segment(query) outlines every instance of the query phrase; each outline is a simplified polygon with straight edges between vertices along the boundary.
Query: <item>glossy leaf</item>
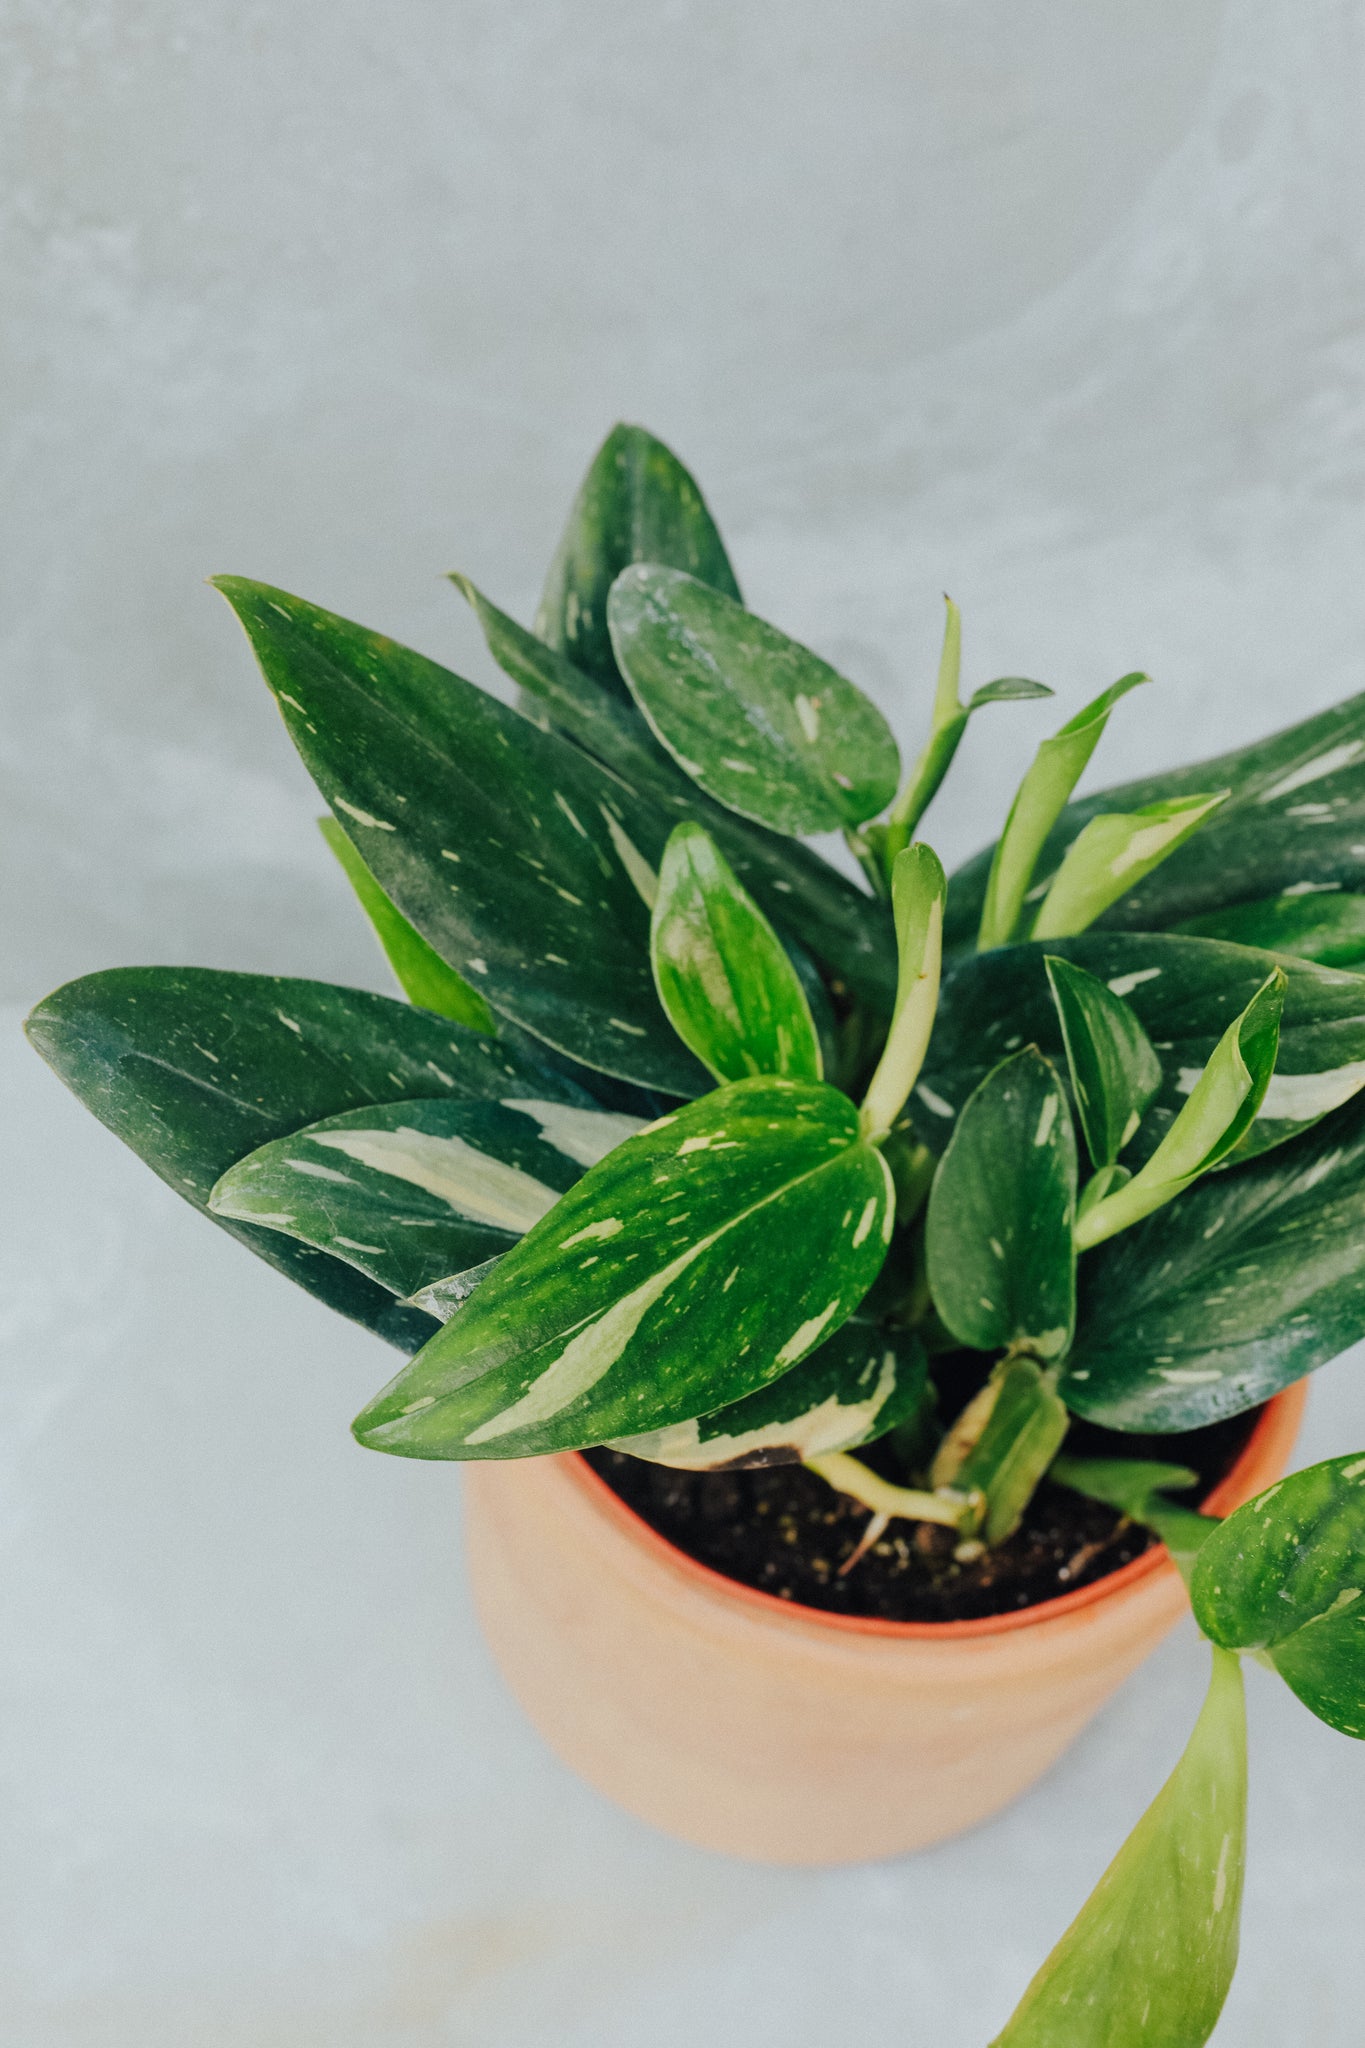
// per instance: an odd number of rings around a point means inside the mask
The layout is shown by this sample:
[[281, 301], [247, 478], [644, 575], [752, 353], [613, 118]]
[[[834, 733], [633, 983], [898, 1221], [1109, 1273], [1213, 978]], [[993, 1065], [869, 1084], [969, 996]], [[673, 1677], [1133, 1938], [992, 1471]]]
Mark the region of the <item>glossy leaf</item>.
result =
[[705, 1075], [678, 1041], [659, 1007], [648, 964], [648, 913], [640, 885], [658, 860], [666, 830], [657, 813], [588, 756], [425, 658], [288, 594], [232, 578], [216, 579], [244, 626], [305, 764], [386, 894], [445, 960], [478, 987], [492, 1007], [586, 1065], [677, 1096], [697, 1091]]
[[393, 905], [361, 858], [356, 848], [331, 815], [318, 821], [325, 840], [347, 876], [403, 992], [412, 1003], [455, 1021], [490, 1033], [496, 1032], [495, 1020], [484, 999], [436, 953]]
[[1241, 1671], [1237, 1659], [1215, 1648], [1210, 1690], [1191, 1739], [1176, 1769], [1110, 1865], [1092, 1895], [1033, 1980], [1016, 2011], [991, 2048], [1198, 2048], [1208, 2040], [1226, 1998], [1236, 1966], [1245, 1853], [1246, 1737]]
[[[112, 970], [69, 983], [37, 1006], [26, 1026], [34, 1045], [72, 1091], [179, 1194], [203, 1211], [218, 1177], [247, 1153], [304, 1125], [366, 1104], [445, 1093], [461, 1099], [521, 1095], [589, 1104], [590, 1099], [525, 1045], [494, 1039], [385, 997], [313, 981], [194, 968], [155, 967]], [[392, 1297], [350, 1266], [275, 1231], [220, 1217], [215, 1219], [251, 1249], [337, 1309], [411, 1349], [431, 1333], [428, 1319], [396, 1309]]]
[[1045, 1371], [1029, 1356], [1021, 1355], [1005, 1358], [992, 1374], [981, 1420], [963, 1457], [935, 1463], [935, 1484], [950, 1484], [959, 1492], [980, 1494], [986, 1502], [978, 1533], [989, 1548], [1004, 1542], [1017, 1529], [1040, 1481], [1046, 1474], [1066, 1434], [1071, 1417], [1056, 1391], [1054, 1372]]
[[1070, 1341], [1075, 1311], [1075, 1259], [1072, 1244], [1077, 1165], [1070, 1111], [1054, 1068], [1031, 1047], [1002, 1062], [968, 1100], [937, 1171], [929, 1199], [926, 1234], [929, 1283], [939, 1315], [958, 1341], [985, 1351], [1013, 1345], [1026, 1348], [1045, 1361], [1061, 1357]]
[[898, 855], [892, 874], [892, 903], [898, 954], [897, 994], [889, 1033], [863, 1102], [861, 1114], [864, 1130], [877, 1143], [890, 1134], [922, 1067], [933, 1028], [940, 981], [942, 913], [946, 883], [942, 868], [932, 849], [918, 843]]
[[801, 1080], [820, 1080], [823, 1072], [821, 1049], [801, 982], [770, 924], [739, 882], [713, 840], [700, 825], [676, 826], [664, 852], [651, 926], [651, 961], [663, 1008], [686, 1045], [720, 1082], [766, 1073]]
[[1133, 1135], [1161, 1085], [1162, 1066], [1132, 1007], [1095, 976], [1070, 961], [1049, 955], [1045, 964], [1062, 1033], [1074, 1097], [1092, 1161], [1097, 1169], [1111, 1166]]
[[1196, 1428], [1255, 1406], [1365, 1336], [1365, 1104], [1357, 1101], [1287, 1147], [1199, 1183], [1169, 1206], [1085, 1257], [1078, 1338], [1063, 1374], [1062, 1393], [1073, 1410], [1107, 1426], [1128, 1431], [1172, 1432]]
[[536, 634], [549, 646], [624, 700], [628, 696], [614, 659], [607, 622], [607, 595], [618, 574], [632, 563], [647, 561], [684, 571], [738, 601], [740, 592], [720, 536], [693, 476], [664, 444], [641, 427], [618, 423], [597, 452], [581, 486], [553, 562], [535, 622]]
[[612, 588], [608, 612], [617, 661], [654, 733], [692, 779], [718, 803], [756, 822], [793, 836], [854, 826], [879, 812], [896, 794], [900, 761], [894, 738], [877, 706], [819, 657], [706, 584], [670, 568], [640, 564], [625, 571]]
[[1104, 813], [1092, 819], [1069, 847], [1046, 892], [1032, 925], [1032, 936], [1040, 940], [1082, 933], [1107, 909], [1178, 849], [1228, 797], [1226, 791], [1160, 801], [1130, 814]]
[[1100, 738], [1115, 704], [1129, 691], [1150, 679], [1135, 672], [1120, 679], [1042, 743], [1017, 792], [993, 858], [982, 906], [978, 948], [983, 951], [1007, 943], [1016, 933], [1041, 851]]
[[248, 1154], [217, 1181], [209, 1200], [214, 1215], [267, 1226], [341, 1258], [397, 1294], [405, 1297], [499, 1255], [541, 1219], [588, 1167], [641, 1127], [639, 1119], [550, 1101], [467, 1102], [437, 1098], [370, 1106], [313, 1124]]
[[1149, 1161], [1125, 1184], [1087, 1208], [1077, 1220], [1075, 1235], [1078, 1249], [1090, 1249], [1169, 1202], [1195, 1180], [1235, 1152], [1258, 1113], [1275, 1066], [1286, 981], [1277, 967], [1223, 1036], [1181, 1110]]
[[896, 982], [889, 914], [809, 849], [714, 804], [656, 742], [634, 707], [620, 702], [492, 605], [466, 578], [452, 578], [474, 608], [494, 659], [533, 701], [537, 712], [614, 771], [640, 798], [659, 811], [663, 833], [680, 820], [695, 819], [711, 834], [742, 882], [786, 939], [797, 937], [843, 985], [881, 1014], [889, 1012]]
[[1207, 1636], [1228, 1650], [1259, 1651], [1314, 1714], [1344, 1734], [1365, 1738], [1365, 1455], [1358, 1453], [1329, 1460], [1292, 1474], [1232, 1514], [1213, 1534], [1201, 1553], [1190, 1590], [1195, 1616]]
[[1330, 887], [1305, 894], [1283, 894], [1185, 920], [1176, 928], [1181, 932], [1253, 946], [1334, 966], [1358, 968], [1365, 959], [1365, 893]]
[[356, 1435], [370, 1447], [422, 1458], [515, 1457], [592, 1444], [681, 1422], [736, 1401], [798, 1363], [857, 1307], [884, 1259], [893, 1219], [893, 1189], [881, 1155], [861, 1141], [852, 1104], [828, 1086], [760, 1078], [731, 1084], [649, 1126], [597, 1166], [510, 1252], [462, 1309], [356, 1420]]
[[1048, 1477], [1112, 1508], [1154, 1530], [1178, 1561], [1188, 1563], [1220, 1524], [1189, 1507], [1164, 1498], [1168, 1491], [1184, 1491], [1198, 1484], [1198, 1475], [1190, 1468], [1151, 1460], [1060, 1456], [1054, 1461]]
[[932, 1401], [924, 1351], [912, 1332], [882, 1330], [852, 1320], [799, 1364], [770, 1384], [709, 1415], [646, 1434], [616, 1439], [614, 1447], [650, 1461], [691, 1470], [728, 1470], [791, 1463], [858, 1447], [919, 1418]]

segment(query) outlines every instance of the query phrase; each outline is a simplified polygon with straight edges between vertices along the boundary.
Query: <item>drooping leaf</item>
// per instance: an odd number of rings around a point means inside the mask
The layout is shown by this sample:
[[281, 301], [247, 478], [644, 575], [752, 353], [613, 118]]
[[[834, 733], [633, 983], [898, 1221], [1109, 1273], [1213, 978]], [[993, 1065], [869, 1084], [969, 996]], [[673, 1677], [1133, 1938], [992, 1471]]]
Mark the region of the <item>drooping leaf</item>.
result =
[[1262, 1103], [1276, 1060], [1286, 978], [1277, 966], [1239, 1017], [1229, 1026], [1172, 1125], [1149, 1160], [1128, 1181], [1085, 1209], [1075, 1225], [1077, 1248], [1090, 1249], [1168, 1203], [1195, 1180], [1233, 1154], [1251, 1126]]
[[992, 2048], [1199, 2048], [1208, 2040], [1226, 1998], [1237, 1962], [1245, 1850], [1246, 1746], [1242, 1678], [1237, 1658], [1215, 1648], [1209, 1693], [1187, 1748], [1171, 1777], [1125, 1843], [1076, 1919], [1043, 1965]]
[[496, 1029], [495, 1021], [484, 999], [436, 953], [394, 906], [364, 863], [352, 842], [330, 815], [318, 821], [323, 836], [347, 876], [399, 984], [410, 1001], [443, 1017], [492, 1034]]
[[[1364, 693], [1292, 727], [1231, 753], [1096, 793], [1069, 805], [1056, 822], [1036, 861], [1040, 884], [1056, 871], [1067, 847], [1092, 817], [1213, 789], [1229, 788], [1233, 795], [1199, 834], [1105, 913], [1106, 927], [1134, 931], [1169, 931], [1192, 917], [1262, 900], [1277, 893], [1359, 886], [1365, 830], [1365, 697]], [[972, 944], [977, 928], [994, 851], [987, 849], [953, 876], [946, 936], [952, 951]]]
[[885, 905], [867, 897], [811, 850], [712, 802], [655, 740], [632, 702], [625, 705], [499, 610], [464, 577], [452, 578], [475, 609], [493, 658], [535, 703], [541, 715], [595, 756], [660, 813], [663, 833], [679, 820], [694, 819], [706, 828], [762, 909], [786, 939], [798, 938], [842, 984], [881, 1014], [889, 1013], [895, 984], [894, 949]]
[[1046, 1361], [1062, 1356], [1069, 1343], [1075, 1315], [1075, 1255], [1071, 1244], [1078, 1168], [1070, 1112], [1056, 1071], [1034, 1048], [1028, 1048], [1002, 1062], [968, 1100], [937, 1171], [929, 1199], [926, 1236], [929, 1281], [938, 1314], [959, 1342], [984, 1350], [1020, 1345]]
[[535, 1224], [588, 1167], [642, 1126], [637, 1118], [550, 1101], [464, 1102], [445, 1097], [374, 1105], [315, 1123], [246, 1155], [216, 1182], [208, 1203], [215, 1216], [269, 1227], [339, 1257], [402, 1297], [497, 1257]]
[[629, 700], [613, 656], [607, 621], [607, 597], [614, 579], [632, 563], [647, 561], [684, 571], [738, 601], [740, 593], [721, 538], [695, 480], [670, 449], [641, 427], [618, 423], [597, 452], [581, 486], [548, 576], [534, 627], [539, 638], [609, 690]]
[[1136, 671], [1120, 679], [1042, 743], [1018, 790], [993, 857], [981, 910], [978, 949], [984, 951], [1008, 943], [1017, 931], [1039, 856], [1104, 730], [1113, 707], [1126, 692], [1150, 680]]
[[1131, 1006], [1096, 977], [1069, 960], [1047, 955], [1045, 964], [1060, 1024], [1074, 1096], [1092, 1162], [1097, 1169], [1112, 1166], [1133, 1135], [1161, 1085], [1162, 1065]]
[[405, 1371], [370, 1404], [354, 1424], [360, 1442], [404, 1455], [443, 1458], [513, 1457], [586, 1446], [684, 1421], [736, 1401], [796, 1364], [855, 1309], [882, 1264], [893, 1220], [893, 1189], [881, 1154], [861, 1140], [854, 1106], [828, 1085], [760, 1078], [731, 1084], [649, 1126], [590, 1171], [519, 1244]]
[[[990, 1375], [987, 1400], [981, 1403], [962, 1456], [936, 1459], [933, 1479], [968, 1494], [980, 1493], [985, 1504], [978, 1532], [989, 1548], [1004, 1542], [1018, 1527], [1040, 1481], [1045, 1476], [1067, 1432], [1071, 1417], [1056, 1391], [1055, 1373], [1042, 1369], [1034, 1359], [1022, 1354], [1005, 1358]], [[953, 1442], [954, 1432], [950, 1430], [945, 1446]]]
[[942, 910], [946, 883], [941, 865], [931, 848], [918, 843], [901, 851], [892, 870], [891, 883], [898, 956], [897, 991], [890, 1030], [861, 1107], [862, 1126], [875, 1143], [889, 1136], [923, 1065], [934, 1024], [940, 980]]
[[[444, 1093], [463, 1098], [527, 1096], [588, 1104], [590, 1099], [526, 1046], [495, 1039], [382, 996], [312, 981], [193, 968], [114, 969], [67, 984], [37, 1006], [26, 1026], [35, 1047], [87, 1107], [193, 1206], [205, 1211], [213, 1184], [237, 1159], [301, 1126], [369, 1103]], [[428, 1319], [395, 1309], [393, 1298], [350, 1266], [267, 1228], [216, 1218], [231, 1234], [335, 1308], [411, 1349], [431, 1333]]]
[[1101, 914], [1176, 851], [1226, 800], [1228, 791], [1164, 800], [1128, 814], [1103, 813], [1090, 821], [1069, 848], [1044, 897], [1032, 925], [1032, 936], [1038, 939], [1068, 936], [1085, 931]]
[[1189, 1562], [1220, 1523], [1164, 1496], [1168, 1491], [1183, 1491], [1198, 1484], [1198, 1476], [1191, 1468], [1150, 1460], [1063, 1456], [1056, 1458], [1050, 1469], [1050, 1478], [1108, 1506], [1154, 1530], [1178, 1560]]
[[585, 1065], [679, 1096], [704, 1086], [704, 1074], [670, 1029], [657, 1000], [648, 963], [648, 912], [640, 887], [662, 851], [666, 822], [585, 753], [412, 651], [280, 591], [234, 578], [215, 579], [241, 620], [306, 766], [383, 890], [429, 943], [502, 1013]]
[[883, 809], [896, 793], [900, 761], [894, 737], [877, 707], [824, 661], [720, 592], [676, 570], [639, 563], [623, 573], [612, 587], [608, 610], [616, 659], [654, 733], [691, 778], [716, 801], [750, 820], [793, 835], [853, 827]]
[[1329, 886], [1301, 894], [1284, 894], [1187, 919], [1175, 927], [1179, 932], [1253, 946], [1343, 968], [1359, 967], [1365, 960], [1365, 893]]
[[918, 1418], [932, 1400], [923, 1348], [911, 1332], [879, 1329], [853, 1320], [776, 1381], [711, 1414], [649, 1433], [616, 1439], [613, 1447], [647, 1460], [689, 1470], [727, 1470], [803, 1461], [811, 1457], [853, 1449]]
[[823, 1072], [821, 1048], [799, 978], [770, 924], [739, 882], [713, 840], [699, 824], [677, 825], [665, 848], [651, 924], [651, 957], [656, 983], [665, 1012], [688, 1047], [721, 1082], [763, 1073], [819, 1081]]
[[1365, 1337], [1365, 1103], [1356, 1101], [1295, 1142], [1227, 1173], [1211, 1177], [1085, 1259], [1077, 1340], [1062, 1378], [1062, 1392], [1072, 1410], [1114, 1429], [1166, 1433], [1196, 1428], [1253, 1407]]
[[1261, 1652], [1314, 1714], [1344, 1734], [1365, 1739], [1365, 1455], [1358, 1453], [1329, 1460], [1288, 1476], [1231, 1515], [1217, 1529], [1201, 1552], [1190, 1591], [1196, 1618], [1206, 1635], [1226, 1649]]

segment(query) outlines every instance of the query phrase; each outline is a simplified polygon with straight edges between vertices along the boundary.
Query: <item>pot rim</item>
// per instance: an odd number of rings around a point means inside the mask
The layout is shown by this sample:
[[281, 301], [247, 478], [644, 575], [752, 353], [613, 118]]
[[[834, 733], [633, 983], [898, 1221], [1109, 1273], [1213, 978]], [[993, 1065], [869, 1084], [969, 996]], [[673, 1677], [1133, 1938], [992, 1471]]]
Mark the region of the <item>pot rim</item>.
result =
[[[1159, 1571], [1173, 1569], [1166, 1545], [1155, 1542], [1140, 1556], [1087, 1585], [1015, 1612], [951, 1622], [907, 1622], [835, 1613], [749, 1587], [693, 1557], [644, 1521], [589, 1464], [581, 1452], [566, 1452], [555, 1460], [598, 1510], [645, 1551], [713, 1597], [718, 1596], [768, 1618], [798, 1619], [843, 1633], [908, 1641], [953, 1641], [997, 1635], [1058, 1620], [1131, 1589]], [[1201, 1503], [1201, 1511], [1224, 1514], [1260, 1489], [1248, 1481], [1257, 1468], [1288, 1458], [1297, 1435], [1308, 1388], [1302, 1379], [1271, 1397], [1260, 1409], [1255, 1424], [1234, 1464]]]

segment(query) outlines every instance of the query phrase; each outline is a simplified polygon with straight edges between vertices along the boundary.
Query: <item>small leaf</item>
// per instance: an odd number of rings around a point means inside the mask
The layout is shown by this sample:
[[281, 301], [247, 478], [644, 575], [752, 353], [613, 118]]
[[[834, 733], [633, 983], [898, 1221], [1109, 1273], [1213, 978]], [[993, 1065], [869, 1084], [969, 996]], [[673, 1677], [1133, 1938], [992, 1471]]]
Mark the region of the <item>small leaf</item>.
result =
[[1077, 1249], [1089, 1249], [1164, 1205], [1235, 1150], [1257, 1115], [1275, 1067], [1286, 984], [1284, 973], [1276, 968], [1220, 1041], [1179, 1115], [1149, 1160], [1128, 1183], [1092, 1206], [1076, 1222]]
[[1304, 894], [1282, 894], [1185, 920], [1174, 928], [1181, 932], [1256, 947], [1338, 967], [1354, 967], [1365, 961], [1365, 894], [1331, 886]]
[[614, 660], [607, 620], [607, 595], [618, 574], [634, 562], [654, 562], [685, 571], [737, 601], [740, 593], [721, 538], [695, 480], [672, 452], [643, 428], [618, 423], [595, 455], [578, 493], [547, 580], [535, 624], [537, 636], [622, 699], [629, 699]]
[[217, 1181], [208, 1203], [214, 1215], [270, 1227], [339, 1257], [405, 1298], [498, 1255], [538, 1222], [586, 1169], [642, 1126], [637, 1118], [545, 1101], [463, 1102], [438, 1098], [371, 1106], [317, 1122], [246, 1156]]
[[442, 1458], [515, 1457], [589, 1445], [665, 1427], [727, 1405], [782, 1374], [840, 1326], [861, 1300], [883, 1262], [893, 1222], [894, 1191], [881, 1155], [861, 1140], [852, 1104], [825, 1084], [762, 1079], [735, 1082], [645, 1128], [592, 1169], [517, 1246], [404, 1372], [367, 1407], [353, 1427], [363, 1444], [403, 1455]]
[[1051, 697], [1056, 693], [1048, 686], [1030, 678], [1007, 676], [988, 682], [974, 691], [967, 701], [965, 709], [969, 714], [989, 704], [1004, 702], [1030, 701]]
[[1259, 1651], [1317, 1717], [1349, 1736], [1365, 1738], [1365, 1456], [1358, 1453], [1322, 1462], [1287, 1477], [1227, 1518], [1202, 1550], [1191, 1589], [1195, 1617], [1206, 1634], [1226, 1650]]
[[1045, 964], [1063, 1036], [1073, 1090], [1092, 1162], [1098, 1170], [1113, 1165], [1160, 1088], [1163, 1068], [1132, 1007], [1091, 973], [1058, 956], [1047, 956]]
[[1184, 843], [1228, 797], [1229, 791], [1160, 801], [1130, 814], [1101, 814], [1087, 824], [1069, 849], [1051, 882], [1033, 924], [1032, 936], [1037, 939], [1064, 937], [1080, 933]]
[[930, 1287], [939, 1315], [958, 1341], [985, 1351], [1013, 1345], [1028, 1349], [1045, 1361], [1061, 1357], [1069, 1346], [1075, 1313], [1075, 1259], [1072, 1243], [1077, 1168], [1074, 1136], [1066, 1097], [1053, 1067], [1032, 1047], [1002, 1062], [968, 1100], [935, 1176], [928, 1207], [926, 1241]]
[[1242, 1678], [1237, 1659], [1215, 1648], [1209, 1693], [1189, 1743], [1174, 1772], [1108, 1868], [1090, 1898], [1035, 1977], [993, 2048], [1202, 2048], [1221, 2013], [1236, 1967], [1245, 1852], [1246, 1746]]
[[646, 1434], [616, 1439], [613, 1447], [643, 1459], [689, 1470], [728, 1470], [804, 1461], [815, 1456], [850, 1450], [920, 1418], [933, 1401], [924, 1352], [917, 1338], [909, 1332], [882, 1330], [852, 1320], [805, 1359], [774, 1382], [713, 1413]]
[[651, 928], [651, 959], [661, 1003], [683, 1041], [720, 1082], [766, 1073], [803, 1081], [823, 1078], [821, 1049], [801, 982], [768, 921], [739, 882], [712, 839], [700, 825], [684, 824], [675, 827], [664, 852]]
[[1125, 693], [1150, 679], [1136, 672], [1121, 678], [1041, 745], [1018, 790], [994, 854], [982, 909], [977, 949], [984, 951], [1008, 942], [1016, 931], [1040, 852], [1102, 734], [1113, 707]]
[[877, 707], [819, 657], [709, 586], [666, 566], [638, 564], [624, 572], [612, 587], [608, 613], [617, 660], [651, 729], [687, 773], [711, 797], [740, 815], [794, 836], [855, 826], [879, 812], [895, 794], [900, 763], [894, 737]]
[[354, 845], [331, 816], [318, 820], [323, 836], [348, 878], [402, 990], [412, 1003], [475, 1029], [496, 1033], [495, 1020], [484, 999], [436, 953], [394, 906], [363, 861]]
[[1220, 1523], [1163, 1497], [1168, 1490], [1185, 1490], [1198, 1484], [1198, 1475], [1188, 1467], [1142, 1459], [1091, 1458], [1063, 1456], [1055, 1459], [1048, 1477], [1151, 1528], [1180, 1561], [1189, 1561]]
[[960, 1461], [935, 1462], [935, 1484], [949, 1484], [965, 1494], [980, 1493], [987, 1503], [979, 1532], [988, 1547], [996, 1547], [1016, 1531], [1039, 1483], [1047, 1472], [1067, 1432], [1071, 1417], [1056, 1391], [1055, 1374], [1043, 1371], [1032, 1358], [1022, 1355], [1005, 1358], [992, 1373], [984, 1418]]
[[861, 1108], [862, 1126], [874, 1142], [882, 1142], [890, 1133], [922, 1068], [933, 1028], [939, 991], [942, 919], [946, 880], [936, 854], [920, 842], [899, 853], [892, 872], [892, 904], [898, 951], [897, 992], [890, 1031]]

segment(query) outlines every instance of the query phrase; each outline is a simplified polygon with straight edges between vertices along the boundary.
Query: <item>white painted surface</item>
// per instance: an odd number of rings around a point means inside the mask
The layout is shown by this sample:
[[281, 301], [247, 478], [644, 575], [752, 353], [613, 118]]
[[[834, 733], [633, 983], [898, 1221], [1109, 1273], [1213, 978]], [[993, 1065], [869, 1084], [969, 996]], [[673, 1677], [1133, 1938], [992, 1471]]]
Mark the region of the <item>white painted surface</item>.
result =
[[[207, 573], [262, 575], [488, 676], [469, 617], [439, 572], [458, 566], [526, 618], [578, 472], [614, 416], [649, 422], [698, 470], [753, 602], [871, 687], [906, 736], [929, 703], [944, 586], [965, 606], [968, 685], [1005, 670], [1044, 676], [1074, 705], [1135, 664], [1158, 685], [1117, 712], [1098, 767], [1104, 779], [1219, 747], [1365, 686], [1362, 11], [1348, 0], [1158, 0], [1139, 10], [1055, 0], [871, 0], [855, 10], [695, 0], [293, 6], [1, 0], [5, 448], [0, 820], [9, 893], [0, 992], [22, 1005], [84, 968], [156, 957], [384, 981], [311, 823], [317, 807]], [[913, 1863], [819, 1877], [733, 1869], [653, 1838], [570, 1781], [523, 1727], [482, 1658], [459, 1569], [455, 1474], [359, 1453], [345, 1428], [390, 1361], [187, 1212], [66, 1099], [9, 1030], [3, 1039], [9, 1152], [0, 1308], [11, 1349], [0, 1505], [0, 2037], [21, 2048], [829, 2048], [847, 2041], [980, 2048], [1178, 1750], [1200, 1689], [1197, 1645], [1174, 1643], [1041, 1791], [994, 1827]], [[1253, 1671], [1254, 1803], [1246, 1956], [1219, 2048], [1357, 2048], [1364, 1758]], [[981, 842], [1048, 707], [1019, 705], [976, 719], [931, 832], [950, 861]], [[1365, 1445], [1360, 1360], [1322, 1375], [1306, 1455]]]

